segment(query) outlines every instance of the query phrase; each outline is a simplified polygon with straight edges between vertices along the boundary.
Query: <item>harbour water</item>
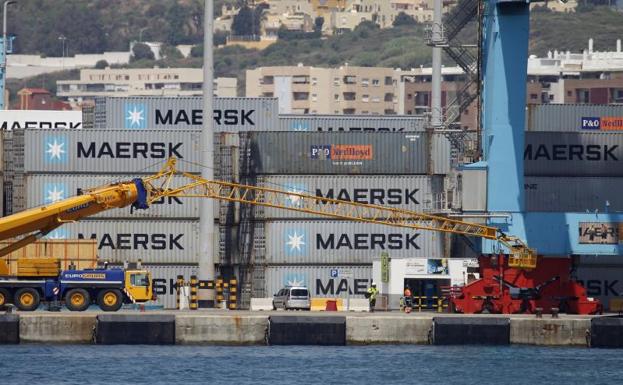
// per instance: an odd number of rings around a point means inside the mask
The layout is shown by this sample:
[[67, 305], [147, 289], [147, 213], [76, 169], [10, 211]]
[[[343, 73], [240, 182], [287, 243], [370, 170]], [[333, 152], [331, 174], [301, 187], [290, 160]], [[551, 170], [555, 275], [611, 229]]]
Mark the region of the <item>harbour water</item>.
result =
[[260, 347], [178, 346], [100, 346], [78, 345], [18, 345], [0, 347], [0, 384], [20, 385], [45, 384], [148, 384], [152, 385], [185, 383], [208, 384], [408, 384], [595, 384], [607, 384], [620, 383], [623, 373], [620, 351], [614, 350], [575, 348], [545, 348], [517, 346], [494, 347], [468, 346], [424, 346], [402, 345], [330, 347], [284, 346]]

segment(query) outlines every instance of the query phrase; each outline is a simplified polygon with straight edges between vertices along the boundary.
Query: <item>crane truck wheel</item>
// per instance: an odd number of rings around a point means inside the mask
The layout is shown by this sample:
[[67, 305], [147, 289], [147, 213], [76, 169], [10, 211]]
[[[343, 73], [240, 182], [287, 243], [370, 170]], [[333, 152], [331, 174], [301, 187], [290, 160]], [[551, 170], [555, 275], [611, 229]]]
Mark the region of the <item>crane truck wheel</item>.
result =
[[22, 288], [16, 291], [14, 299], [14, 303], [19, 310], [26, 311], [32, 311], [36, 310], [39, 305], [40, 301], [40, 295], [38, 291], [32, 288]]
[[97, 303], [101, 310], [106, 311], [116, 311], [120, 309], [122, 305], [122, 295], [120, 291], [116, 289], [106, 289], [100, 291], [97, 299]]
[[6, 305], [9, 301], [10, 303], [10, 296], [9, 292], [5, 289], [0, 289], [0, 307]]
[[72, 289], [68, 291], [65, 297], [65, 304], [67, 308], [71, 311], [82, 311], [86, 310], [89, 306], [91, 301], [89, 294], [86, 290], [77, 288], [79, 289]]

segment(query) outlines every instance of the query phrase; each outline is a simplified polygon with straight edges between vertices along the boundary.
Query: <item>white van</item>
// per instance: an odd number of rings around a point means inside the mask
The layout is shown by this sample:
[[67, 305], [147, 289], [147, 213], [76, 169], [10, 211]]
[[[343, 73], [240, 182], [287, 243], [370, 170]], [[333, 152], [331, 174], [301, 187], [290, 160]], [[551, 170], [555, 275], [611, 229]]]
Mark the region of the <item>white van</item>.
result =
[[296, 287], [287, 287], [283, 288], [276, 293], [273, 298], [273, 309], [283, 308], [285, 310], [291, 309], [310, 310], [311, 306], [310, 295], [308, 288], [298, 286]]

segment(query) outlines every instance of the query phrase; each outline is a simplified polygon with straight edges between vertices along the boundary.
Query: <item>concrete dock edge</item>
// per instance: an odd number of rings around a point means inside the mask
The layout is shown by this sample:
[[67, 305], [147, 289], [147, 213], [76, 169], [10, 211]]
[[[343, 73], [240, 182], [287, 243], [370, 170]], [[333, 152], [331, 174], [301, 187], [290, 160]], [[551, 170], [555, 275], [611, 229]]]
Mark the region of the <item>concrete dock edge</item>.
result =
[[591, 327], [591, 319], [546, 319], [524, 318], [522, 319], [511, 319], [510, 324], [510, 339], [511, 344], [519, 344], [543, 346], [586, 346], [586, 333]]
[[193, 344], [222, 345], [265, 345], [266, 331], [268, 324], [268, 315], [257, 315], [241, 316], [235, 315], [229, 316], [207, 315], [176, 315], [176, 344], [184, 345]]
[[48, 314], [42, 315], [34, 313], [20, 315], [20, 337], [21, 343], [44, 343], [67, 344], [86, 344], [93, 343], [93, 333], [96, 322], [96, 314], [76, 314]]
[[432, 318], [428, 317], [410, 317], [388, 316], [380, 315], [363, 317], [351, 316], [346, 318], [346, 334], [347, 344], [351, 345], [360, 344], [427, 344], [429, 331], [432, 325]]

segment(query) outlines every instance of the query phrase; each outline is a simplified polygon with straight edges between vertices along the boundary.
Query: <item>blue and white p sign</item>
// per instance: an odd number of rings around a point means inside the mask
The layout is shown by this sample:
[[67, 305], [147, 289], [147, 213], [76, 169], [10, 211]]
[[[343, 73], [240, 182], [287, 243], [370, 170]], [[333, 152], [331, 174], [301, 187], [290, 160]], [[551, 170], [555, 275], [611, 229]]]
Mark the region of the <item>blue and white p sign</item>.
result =
[[336, 278], [339, 276], [339, 272], [338, 269], [331, 269], [330, 273], [330, 277], [332, 278]]

